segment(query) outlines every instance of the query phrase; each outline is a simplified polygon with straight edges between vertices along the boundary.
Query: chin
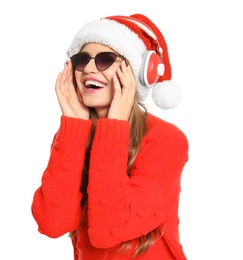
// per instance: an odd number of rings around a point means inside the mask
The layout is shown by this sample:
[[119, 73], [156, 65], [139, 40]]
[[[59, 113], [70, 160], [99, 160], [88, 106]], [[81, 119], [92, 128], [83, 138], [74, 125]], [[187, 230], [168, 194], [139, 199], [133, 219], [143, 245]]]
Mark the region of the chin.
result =
[[105, 108], [110, 106], [110, 102], [100, 102], [102, 101], [95, 99], [97, 100], [83, 100], [84, 105], [91, 108]]

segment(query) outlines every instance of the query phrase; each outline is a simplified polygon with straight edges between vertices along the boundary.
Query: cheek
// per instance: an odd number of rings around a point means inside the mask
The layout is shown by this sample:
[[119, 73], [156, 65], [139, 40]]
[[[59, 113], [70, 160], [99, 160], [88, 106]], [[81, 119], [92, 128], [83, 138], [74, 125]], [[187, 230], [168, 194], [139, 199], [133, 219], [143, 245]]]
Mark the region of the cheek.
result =
[[105, 75], [106, 79], [110, 82], [112, 80], [113, 76], [115, 73], [115, 71], [114, 70], [110, 70], [106, 72]]
[[81, 77], [82, 72], [80, 72], [76, 70], [74, 72], [74, 78], [77, 83]]
[[116, 64], [112, 64], [114, 65], [105, 71], [103, 73], [107, 80], [111, 83], [112, 83], [112, 79], [114, 75], [119, 67], [117, 64], [117, 66], [113, 66]]

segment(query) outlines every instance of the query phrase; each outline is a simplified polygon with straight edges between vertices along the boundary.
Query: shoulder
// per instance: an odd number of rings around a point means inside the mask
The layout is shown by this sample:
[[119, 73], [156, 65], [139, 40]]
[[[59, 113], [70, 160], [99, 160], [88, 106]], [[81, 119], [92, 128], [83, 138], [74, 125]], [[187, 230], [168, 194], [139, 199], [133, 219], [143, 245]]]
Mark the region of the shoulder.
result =
[[188, 148], [188, 141], [186, 136], [183, 131], [173, 124], [155, 116], [151, 114], [148, 114], [147, 121], [147, 132], [143, 139], [144, 144], [152, 141], [154, 143], [155, 141], [157, 145], [167, 146], [178, 146], [187, 152]]
[[148, 131], [147, 134], [153, 136], [156, 138], [162, 137], [166, 135], [179, 136], [184, 136], [185, 139], [186, 137], [182, 130], [180, 129], [175, 125], [162, 119], [155, 116], [151, 114], [148, 114], [147, 121], [147, 127]]

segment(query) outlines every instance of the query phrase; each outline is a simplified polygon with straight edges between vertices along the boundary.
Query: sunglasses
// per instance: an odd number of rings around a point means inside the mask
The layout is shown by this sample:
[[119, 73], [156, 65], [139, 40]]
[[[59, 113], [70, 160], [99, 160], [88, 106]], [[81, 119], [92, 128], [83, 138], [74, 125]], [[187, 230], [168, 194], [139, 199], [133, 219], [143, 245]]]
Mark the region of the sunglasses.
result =
[[94, 59], [95, 61], [96, 68], [100, 71], [103, 71], [107, 69], [114, 63], [117, 58], [118, 57], [122, 59], [127, 63], [126, 59], [121, 55], [113, 52], [102, 52], [98, 54], [94, 57], [91, 57], [88, 53], [84, 52], [73, 55], [70, 59], [74, 68], [75, 69], [81, 72], [82, 72], [91, 59]]

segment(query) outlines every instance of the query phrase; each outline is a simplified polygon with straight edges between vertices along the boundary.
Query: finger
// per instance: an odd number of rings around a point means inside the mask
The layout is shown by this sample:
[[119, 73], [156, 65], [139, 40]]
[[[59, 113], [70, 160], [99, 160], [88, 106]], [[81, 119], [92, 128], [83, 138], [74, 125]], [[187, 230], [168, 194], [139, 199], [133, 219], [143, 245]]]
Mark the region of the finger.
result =
[[82, 95], [79, 89], [77, 89], [77, 96], [80, 103], [83, 103], [83, 100]]
[[56, 91], [60, 91], [61, 87], [61, 83], [63, 75], [63, 72], [59, 72], [57, 79], [56, 78], [55, 89]]
[[124, 95], [128, 95], [132, 97], [132, 99], [134, 95], [136, 90], [136, 83], [133, 72], [130, 66], [127, 67], [127, 66], [123, 64], [123, 65], [119, 71], [118, 69], [117, 74], [119, 78], [120, 82], [122, 86], [122, 92]]
[[55, 89], [57, 93], [61, 93], [63, 90], [64, 73], [64, 72], [64, 69], [61, 73], [60, 71], [56, 80]]
[[60, 90], [62, 93], [67, 95], [74, 91], [73, 80], [73, 75], [72, 68], [70, 63], [66, 63], [59, 82], [59, 86]]
[[59, 74], [56, 81], [56, 85], [55, 88], [59, 101], [62, 102], [65, 100], [65, 102], [69, 99], [70, 93], [68, 79], [67, 80], [68, 74], [68, 67], [66, 63], [64, 66], [64, 70], [61, 72]]
[[123, 77], [128, 83], [134, 83], [135, 81], [134, 75], [132, 69], [130, 65], [126, 66], [126, 65], [125, 61], [124, 61], [121, 66], [121, 73], [119, 73], [119, 76]]
[[[114, 73], [113, 77], [113, 81], [114, 95], [117, 94], [121, 93], [121, 89], [122, 87], [118, 78], [117, 73]], [[120, 71], [120, 68], [117, 69]]]
[[70, 61], [67, 61], [67, 80], [70, 85], [73, 85], [73, 72], [72, 65]]
[[60, 84], [65, 84], [67, 77], [68, 67], [67, 69], [67, 64], [65, 64], [62, 72], [61, 73], [60, 83], [59, 81]]

